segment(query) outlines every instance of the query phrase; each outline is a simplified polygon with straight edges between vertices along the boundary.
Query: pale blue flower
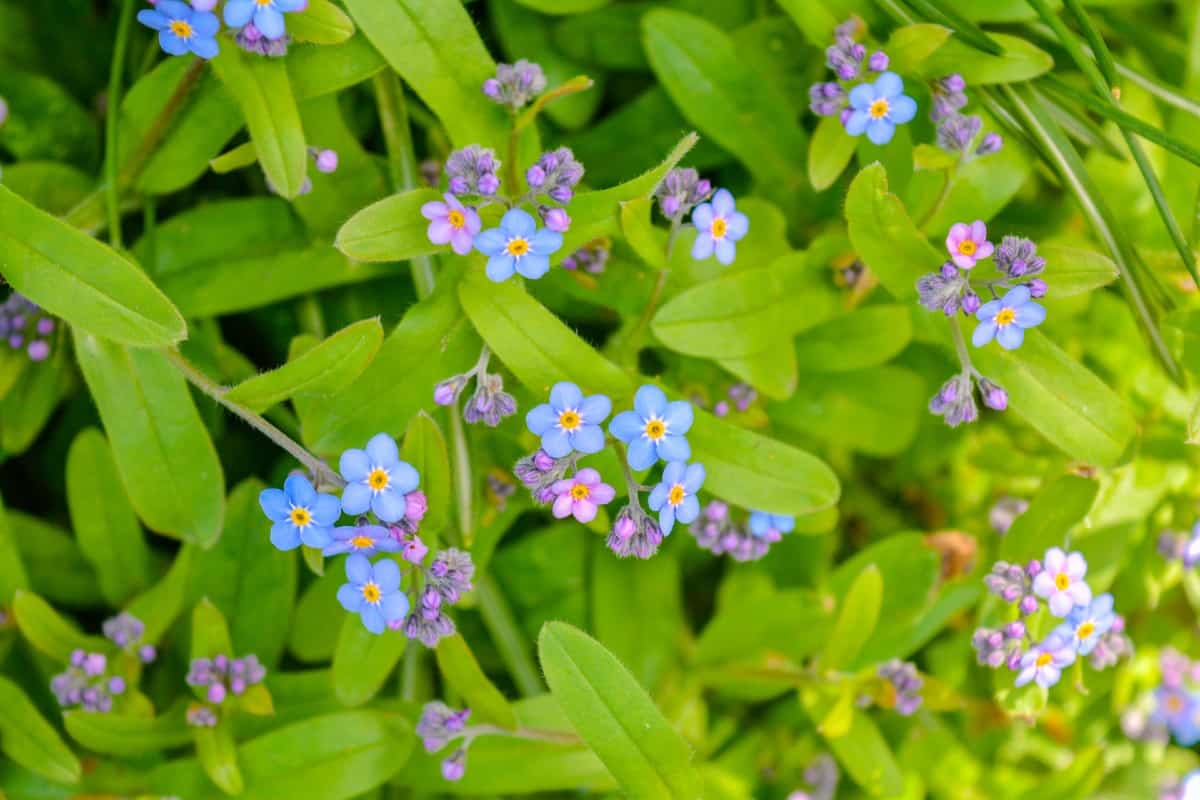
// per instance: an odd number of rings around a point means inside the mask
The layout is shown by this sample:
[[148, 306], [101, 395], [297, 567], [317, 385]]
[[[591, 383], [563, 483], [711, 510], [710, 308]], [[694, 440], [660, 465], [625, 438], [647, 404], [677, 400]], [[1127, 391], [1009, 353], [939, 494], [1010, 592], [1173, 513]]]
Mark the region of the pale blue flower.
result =
[[895, 72], [883, 72], [873, 83], [863, 83], [852, 89], [849, 95], [850, 110], [844, 121], [846, 132], [853, 136], [858, 136], [865, 132], [869, 140], [878, 146], [890, 142], [894, 135], [896, 125], [910, 122], [916, 114], [917, 104], [912, 98], [903, 94], [903, 81]]

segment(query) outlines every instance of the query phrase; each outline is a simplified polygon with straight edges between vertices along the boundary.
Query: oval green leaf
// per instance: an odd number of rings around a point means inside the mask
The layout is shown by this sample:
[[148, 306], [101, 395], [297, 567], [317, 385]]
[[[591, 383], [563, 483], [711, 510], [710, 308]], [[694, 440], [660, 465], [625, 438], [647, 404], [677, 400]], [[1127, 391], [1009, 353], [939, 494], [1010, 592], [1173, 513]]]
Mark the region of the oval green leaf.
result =
[[343, 705], [352, 707], [362, 705], [370, 700], [378, 693], [394, 670], [405, 650], [408, 640], [401, 632], [388, 629], [381, 634], [374, 634], [367, 630], [358, 614], [345, 614], [333, 657], [332, 670], [333, 689], [336, 696]]
[[191, 728], [186, 721], [187, 702], [180, 702], [164, 715], [146, 718], [108, 713], [104, 714], [82, 711], [66, 711], [63, 716], [67, 732], [84, 747], [97, 753], [127, 757], [155, 753], [183, 746], [191, 742]]
[[432, 189], [422, 188], [391, 195], [359, 211], [341, 226], [334, 245], [347, 256], [357, 261], [368, 262], [387, 262], [407, 260], [415, 257], [446, 251], [447, 247], [431, 243], [427, 234], [429, 222], [419, 212], [425, 203], [440, 200], [441, 196]]
[[460, 633], [439, 640], [435, 651], [439, 669], [443, 678], [463, 699], [463, 704], [471, 708], [473, 716], [477, 714], [481, 720], [492, 723], [509, 730], [516, 730], [518, 722], [512, 706], [481, 669], [473, 653]]
[[327, 0], [308, 0], [307, 6], [302, 12], [291, 15], [287, 20], [288, 34], [297, 41], [325, 45], [335, 45], [347, 41], [355, 32], [355, 26], [349, 17], [337, 6]]
[[6, 677], [0, 676], [0, 751], [18, 764], [52, 781], [70, 784], [78, 783], [82, 774], [81, 764], [54, 729], [42, 716], [20, 688]]
[[69, 621], [60, 615], [41, 597], [28, 591], [17, 590], [13, 603], [13, 613], [21, 633], [33, 647], [58, 662], [68, 663], [72, 650], [81, 649], [91, 652], [112, 652], [112, 645], [107, 639], [83, 634]]

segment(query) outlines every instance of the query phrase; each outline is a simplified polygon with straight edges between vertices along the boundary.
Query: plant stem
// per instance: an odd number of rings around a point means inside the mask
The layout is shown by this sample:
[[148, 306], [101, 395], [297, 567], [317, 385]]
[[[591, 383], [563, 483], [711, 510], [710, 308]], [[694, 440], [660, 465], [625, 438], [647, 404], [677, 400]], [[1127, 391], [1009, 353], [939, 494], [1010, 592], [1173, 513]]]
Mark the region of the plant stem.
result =
[[332, 485], [340, 488], [346, 485], [344, 479], [324, 462], [260, 415], [227, 398], [227, 390], [213, 381], [176, 350], [166, 349], [165, 354], [187, 380], [219, 404], [257, 430], [308, 468], [313, 475], [318, 485]]
[[469, 548], [474, 542], [473, 492], [472, 471], [469, 448], [459, 404], [455, 402], [449, 409], [454, 468], [453, 478], [461, 543]]
[[475, 589], [481, 615], [485, 624], [520, 692], [526, 697], [541, 694], [545, 691], [537, 668], [531, 656], [531, 648], [519, 627], [505, 598], [490, 574], [477, 578]]
[[578, 735], [571, 732], [519, 727], [515, 730], [508, 730], [492, 724], [478, 724], [465, 729], [463, 738], [469, 740], [482, 735], [489, 735], [506, 736], [512, 738], [568, 744], [581, 744], [582, 742]]
[[665, 262], [668, 268], [659, 271], [651, 295], [643, 312], [627, 338], [627, 346], [635, 352], [639, 349], [641, 338], [655, 311], [664, 291], [669, 275], [669, 266], [676, 242], [682, 226], [682, 213], [671, 219], [671, 226], [665, 248]]
[[106, 105], [105, 128], [105, 149], [106, 201], [109, 224], [109, 241], [113, 248], [119, 250], [123, 248], [120, 220], [120, 209], [118, 179], [119, 163], [118, 142], [121, 87], [134, 8], [133, 0], [122, 0], [109, 76]]
[[118, 180], [118, 186], [127, 185], [135, 180], [166, 134], [175, 115], [182, 107], [188, 94], [201, 77], [207, 64], [206, 60], [196, 57], [183, 76], [165, 105], [148, 130], [137, 148], [130, 157]]
[[975, 370], [971, 361], [959, 320], [957, 316], [950, 318], [949, 322], [957, 356], [964, 371], [969, 374], [974, 374]]

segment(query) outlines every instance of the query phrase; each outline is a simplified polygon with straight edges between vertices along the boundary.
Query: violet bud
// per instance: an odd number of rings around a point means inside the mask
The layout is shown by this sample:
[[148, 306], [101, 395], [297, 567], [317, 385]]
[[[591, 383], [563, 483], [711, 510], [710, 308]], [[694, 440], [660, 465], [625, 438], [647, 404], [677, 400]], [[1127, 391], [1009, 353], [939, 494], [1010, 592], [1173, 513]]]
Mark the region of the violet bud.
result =
[[483, 93], [488, 97], [496, 101], [501, 101], [501, 84], [496, 78], [489, 78], [483, 83], [482, 88]]
[[1026, 284], [1030, 291], [1031, 296], [1035, 298], [1040, 298], [1046, 295], [1047, 289], [1047, 285], [1044, 280], [1038, 278], [1034, 278]]
[[485, 196], [493, 196], [499, 188], [500, 184], [500, 180], [495, 174], [489, 173], [480, 177], [478, 183], [478, 187], [480, 195]]
[[1006, 625], [1005, 632], [1006, 636], [1011, 639], [1023, 639], [1026, 633], [1026, 628], [1023, 622], [1019, 621], [1015, 621]]
[[1003, 148], [1003, 139], [1000, 134], [993, 132], [989, 132], [985, 136], [980, 145], [976, 150], [976, 154], [981, 156], [993, 154]]
[[336, 171], [339, 163], [339, 157], [337, 152], [331, 149], [324, 149], [319, 151], [316, 157], [316, 166], [319, 172], [326, 174], [330, 174]]
[[40, 362], [45, 360], [50, 355], [50, 346], [48, 342], [44, 340], [36, 340], [28, 345], [27, 350], [28, 357], [35, 362]]
[[1042, 572], [1043, 568], [1039, 559], [1032, 559], [1027, 565], [1025, 569], [1026, 574], [1032, 579]]
[[210, 685], [207, 692], [206, 696], [209, 702], [219, 705], [223, 702], [226, 697], [226, 691], [225, 686], [221, 683], [217, 682]]
[[527, 169], [526, 176], [526, 181], [531, 188], [539, 188], [544, 185], [546, 178], [546, 173], [541, 167], [535, 164]]
[[986, 378], [979, 379], [979, 387], [983, 402], [987, 407], [1001, 412], [1007, 408], [1008, 400], [1007, 392], [997, 384]]
[[441, 770], [443, 778], [448, 781], [454, 782], [462, 779], [465, 774], [465, 765], [466, 751], [460, 747], [448, 758], [443, 761], [441, 765]]
[[1007, 586], [1002, 592], [1001, 596], [1004, 601], [1011, 603], [1016, 601], [1021, 595], [1021, 588], [1014, 586]]
[[874, 72], [882, 72], [888, 69], [889, 63], [889, 57], [882, 51], [873, 52], [868, 60], [868, 68]]
[[942, 277], [948, 280], [959, 278], [959, 268], [951, 262], [947, 261], [942, 265], [941, 270]]
[[2, 127], [7, 120], [9, 115], [9, 107], [7, 101], [2, 97], [0, 97], [0, 127]]
[[544, 213], [543, 217], [546, 227], [555, 232], [564, 233], [569, 229], [571, 223], [571, 219], [565, 210], [560, 208], [550, 208]]
[[981, 301], [979, 297], [974, 291], [968, 290], [963, 297], [961, 303], [961, 307], [964, 313], [968, 315], [974, 315], [978, 310], [981, 305]]
[[138, 651], [138, 657], [142, 664], [147, 664], [151, 663], [157, 658], [157, 652], [155, 647], [149, 644], [145, 644], [140, 647]]
[[1028, 616], [1036, 612], [1038, 608], [1038, 603], [1037, 598], [1033, 595], [1027, 595], [1020, 601], [1020, 611], [1023, 615]]

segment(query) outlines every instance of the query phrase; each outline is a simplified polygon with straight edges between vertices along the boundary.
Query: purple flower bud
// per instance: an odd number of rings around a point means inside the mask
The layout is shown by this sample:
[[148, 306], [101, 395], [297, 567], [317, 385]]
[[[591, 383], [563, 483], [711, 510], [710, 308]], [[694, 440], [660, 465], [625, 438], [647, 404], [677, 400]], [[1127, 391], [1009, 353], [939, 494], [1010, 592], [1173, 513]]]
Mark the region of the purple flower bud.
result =
[[1002, 592], [1001, 596], [1003, 600], [1010, 603], [1015, 602], [1021, 595], [1021, 588], [1014, 586], [1007, 586]]
[[724, 417], [728, 415], [730, 408], [729, 403], [723, 400], [716, 403], [714, 407], [714, 415], [718, 417]]
[[661, 209], [664, 215], [669, 218], [673, 217], [678, 213], [681, 206], [678, 198], [674, 196], [664, 196], [661, 201]]
[[1027, 565], [1025, 569], [1026, 574], [1031, 578], [1034, 578], [1043, 571], [1043, 567], [1041, 561], [1037, 559], [1032, 559]]
[[989, 155], [999, 151], [1003, 145], [1003, 139], [1000, 134], [993, 132], [989, 132], [984, 138], [976, 151], [977, 155], [982, 156]]
[[964, 313], [968, 315], [974, 315], [978, 310], [981, 305], [981, 301], [979, 297], [974, 291], [968, 290], [964, 295], [961, 302], [961, 306]]
[[882, 51], [877, 51], [872, 53], [868, 61], [868, 68], [874, 72], [882, 72], [888, 69], [889, 63], [889, 57]]
[[488, 97], [497, 101], [502, 101], [501, 90], [501, 84], [496, 78], [489, 78], [483, 83], [482, 88], [483, 93]]
[[706, 199], [712, 191], [712, 183], [707, 179], [701, 179], [695, 184], [694, 195], [700, 200]]
[[74, 649], [70, 655], [70, 664], [75, 667], [82, 668], [86, 662], [87, 654], [83, 649]]
[[149, 644], [145, 644], [140, 647], [138, 651], [138, 656], [141, 663], [146, 664], [152, 663], [157, 658], [157, 652], [155, 647]]
[[219, 654], [212, 659], [212, 664], [215, 669], [222, 672], [226, 671], [229, 666], [229, 657], [224, 654]]
[[942, 87], [947, 91], [952, 92], [960, 92], [964, 90], [966, 86], [966, 82], [960, 74], [955, 73], [942, 78], [940, 82]]
[[526, 179], [527, 183], [530, 187], [535, 189], [540, 188], [545, 184], [546, 178], [546, 173], [542, 168], [536, 164], [526, 170]]
[[464, 195], [469, 193], [469, 184], [466, 178], [461, 176], [456, 176], [449, 179], [448, 187], [451, 194], [458, 195]]
[[959, 268], [949, 261], [943, 264], [941, 268], [941, 274], [944, 279], [951, 280], [956, 279], [960, 277]]
[[570, 202], [574, 195], [573, 190], [566, 186], [557, 186], [548, 193], [549, 197], [557, 202], [565, 205]]
[[1006, 625], [1005, 632], [1006, 636], [1011, 639], [1024, 639], [1026, 632], [1026, 627], [1022, 621], [1015, 621]]
[[1018, 648], [1008, 655], [1006, 663], [1009, 669], [1015, 671], [1019, 669], [1024, 653]]
[[542, 450], [539, 449], [534, 456], [534, 463], [537, 468], [543, 471], [548, 471], [556, 465], [557, 461]]
[[983, 402], [986, 406], [994, 410], [1001, 411], [1006, 410], [1008, 403], [1008, 396], [1006, 391], [997, 384], [986, 378], [981, 378], [979, 382], [979, 387]]
[[994, 669], [999, 667], [1005, 663], [1006, 659], [1004, 651], [1000, 650], [994, 650], [989, 652], [985, 658], [986, 665]]
[[55, 328], [55, 323], [53, 319], [49, 317], [44, 317], [39, 319], [36, 325], [36, 330], [39, 335], [43, 336], [47, 336], [53, 332]]
[[9, 114], [9, 107], [7, 101], [2, 97], [0, 97], [0, 128], [4, 125], [8, 118]]
[[50, 354], [50, 346], [48, 342], [44, 340], [36, 340], [29, 344], [26, 351], [29, 358], [35, 362], [40, 362], [45, 360]]
[[998, 648], [1002, 646], [1004, 642], [1004, 638], [1002, 633], [998, 631], [992, 631], [988, 636], [986, 641], [989, 647], [994, 648]]
[[853, 114], [853, 110], [847, 107], [841, 110], [839, 114], [839, 120], [842, 125], [846, 126]]
[[852, 58], [859, 62], [866, 57], [867, 49], [864, 44], [857, 42], [851, 45], [849, 52]]
[[839, 79], [846, 81], [854, 80], [858, 75], [859, 70], [857, 65], [851, 62], [841, 63], [835, 70], [835, 73]]
[[112, 676], [108, 682], [108, 691], [114, 695], [120, 695], [126, 690], [126, 682], [121, 676]]
[[465, 774], [465, 765], [466, 751], [461, 748], [454, 752], [452, 756], [444, 760], [441, 765], [441, 772], [444, 779], [451, 782], [460, 781]]
[[104, 654], [97, 653], [87, 654], [82, 667], [85, 673], [91, 676], [98, 676], [103, 674], [106, 670], [107, 660]]
[[1034, 278], [1026, 284], [1030, 291], [1031, 297], [1038, 298], [1044, 297], [1047, 291], [1047, 285], [1044, 280], [1038, 278]]
[[226, 690], [224, 684], [218, 682], [210, 685], [207, 691], [206, 696], [209, 702], [219, 705], [223, 702], [226, 697]]
[[1038, 599], [1033, 595], [1027, 595], [1020, 601], [1020, 611], [1023, 615], [1028, 616], [1036, 612], [1038, 608]]
[[336, 171], [339, 163], [339, 157], [337, 152], [331, 149], [324, 149], [319, 152], [316, 157], [316, 166], [319, 171], [326, 174], [330, 174]]
[[235, 696], [239, 696], [242, 695], [247, 687], [245, 679], [240, 677], [230, 679], [230, 689]]
[[483, 196], [492, 196], [498, 191], [500, 184], [499, 178], [494, 174], [489, 173], [481, 176], [478, 182], [478, 186], [479, 194]]
[[543, 216], [546, 227], [553, 231], [560, 233], [565, 233], [569, 228], [571, 223], [571, 219], [565, 210], [560, 208], [549, 208]]

